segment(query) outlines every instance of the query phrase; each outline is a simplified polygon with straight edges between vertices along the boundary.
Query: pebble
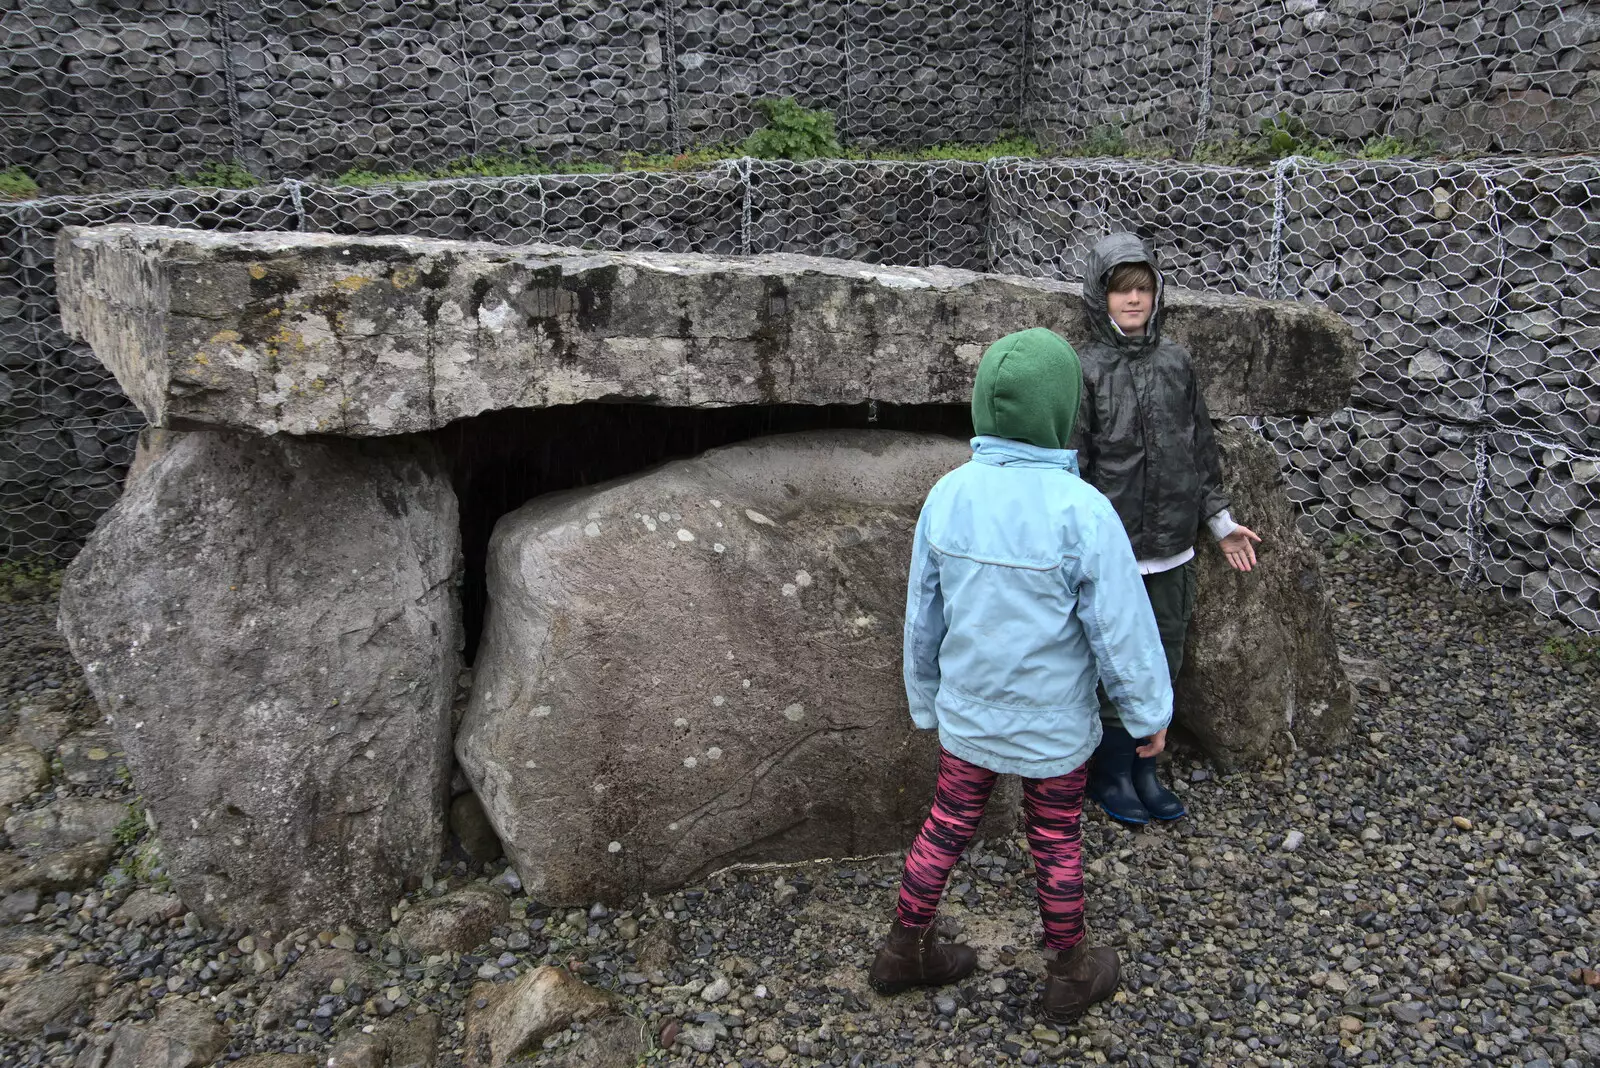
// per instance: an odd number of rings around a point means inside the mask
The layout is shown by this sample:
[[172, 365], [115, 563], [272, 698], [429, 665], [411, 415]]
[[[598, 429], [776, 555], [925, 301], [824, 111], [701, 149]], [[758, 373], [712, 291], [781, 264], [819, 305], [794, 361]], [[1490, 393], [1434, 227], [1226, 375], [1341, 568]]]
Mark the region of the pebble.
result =
[[[982, 970], [962, 985], [881, 999], [861, 981], [894, 910], [899, 857], [732, 871], [672, 894], [553, 912], [499, 881], [512, 900], [511, 919], [471, 953], [411, 960], [380, 932], [302, 934], [206, 930], [197, 920], [118, 925], [108, 919], [149, 876], [119, 867], [91, 894], [37, 895], [5, 938], [43, 938], [32, 967], [46, 975], [91, 956], [115, 978], [105, 1018], [64, 1025], [43, 1045], [0, 1038], [0, 1062], [31, 1068], [71, 1068], [90, 1039], [171, 999], [204, 1001], [229, 1029], [228, 1058], [258, 1052], [311, 1054], [321, 1064], [339, 1038], [426, 1010], [442, 1018], [438, 1064], [457, 1064], [474, 984], [557, 964], [614, 995], [668, 1048], [663, 1064], [963, 1065], [1112, 1063], [1164, 1068], [1192, 1065], [1523, 1064], [1570, 1068], [1600, 1059], [1600, 863], [1595, 854], [1600, 808], [1593, 775], [1595, 684], [1546, 655], [1551, 626], [1516, 607], [1398, 567], [1387, 557], [1351, 553], [1324, 566], [1343, 649], [1350, 657], [1381, 666], [1389, 688], [1361, 688], [1351, 739], [1339, 752], [1221, 774], [1179, 750], [1169, 771], [1192, 814], [1172, 825], [1133, 835], [1089, 811], [1083, 822], [1090, 930], [1122, 952], [1125, 988], [1061, 1035], [1037, 1015], [1043, 965], [1028, 849], [1020, 833], [978, 843], [957, 867], [941, 917], [981, 952]], [[41, 663], [26, 672], [0, 661], [0, 688], [36, 672], [61, 679], [76, 733], [95, 726], [46, 604], [29, 616], [0, 604], [0, 649]], [[350, 945], [375, 971], [344, 976], [273, 1017], [260, 1009], [297, 957], [319, 945]], [[469, 871], [464, 864], [438, 867], [415, 900], [502, 879], [504, 870]], [[127, 797], [111, 788], [55, 782], [19, 804], [23, 812], [69, 797]], [[584, 1032], [567, 1028], [535, 1062], [559, 1058]]]
[[702, 1023], [683, 1027], [678, 1036], [681, 1041], [687, 1042], [695, 1050], [701, 1053], [710, 1053], [716, 1048], [717, 1038], [714, 1025]]

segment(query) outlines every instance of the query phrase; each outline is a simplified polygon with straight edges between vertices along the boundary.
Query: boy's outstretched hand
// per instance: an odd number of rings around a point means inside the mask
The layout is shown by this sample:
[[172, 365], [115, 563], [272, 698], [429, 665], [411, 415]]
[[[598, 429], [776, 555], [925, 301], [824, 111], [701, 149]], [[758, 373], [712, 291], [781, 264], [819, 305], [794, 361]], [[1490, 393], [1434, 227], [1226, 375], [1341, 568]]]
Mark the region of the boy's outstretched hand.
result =
[[1229, 565], [1235, 569], [1244, 572], [1251, 571], [1256, 562], [1254, 544], [1262, 540], [1255, 532], [1242, 525], [1237, 525], [1232, 533], [1220, 540], [1220, 546]]
[[1145, 744], [1136, 748], [1137, 755], [1142, 758], [1150, 758], [1159, 755], [1164, 749], [1168, 729], [1164, 728], [1150, 736]]

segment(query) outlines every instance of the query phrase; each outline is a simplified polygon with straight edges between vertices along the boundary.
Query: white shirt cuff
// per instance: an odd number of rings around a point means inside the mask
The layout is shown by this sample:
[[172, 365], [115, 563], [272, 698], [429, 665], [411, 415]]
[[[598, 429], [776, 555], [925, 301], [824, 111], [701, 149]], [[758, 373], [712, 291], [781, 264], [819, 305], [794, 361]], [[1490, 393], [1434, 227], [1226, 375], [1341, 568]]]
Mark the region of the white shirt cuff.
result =
[[1236, 530], [1239, 525], [1232, 518], [1228, 509], [1224, 509], [1210, 517], [1207, 521], [1210, 530], [1214, 537], [1219, 541], [1225, 538]]

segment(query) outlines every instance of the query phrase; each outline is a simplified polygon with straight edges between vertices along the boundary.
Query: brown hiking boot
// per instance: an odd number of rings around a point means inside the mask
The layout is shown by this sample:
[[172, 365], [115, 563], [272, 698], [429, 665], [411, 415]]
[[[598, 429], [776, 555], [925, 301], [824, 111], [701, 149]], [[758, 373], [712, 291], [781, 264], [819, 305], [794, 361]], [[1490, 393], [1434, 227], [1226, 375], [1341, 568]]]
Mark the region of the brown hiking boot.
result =
[[869, 972], [869, 984], [879, 995], [894, 995], [915, 986], [939, 986], [958, 981], [969, 975], [976, 968], [977, 958], [975, 950], [966, 945], [937, 941], [936, 922], [925, 928], [908, 927], [896, 919], [884, 946], [880, 949]]
[[1073, 1023], [1086, 1012], [1090, 1006], [1111, 996], [1119, 986], [1119, 962], [1116, 950], [1105, 947], [1090, 947], [1086, 940], [1049, 963], [1042, 1007], [1043, 1015], [1054, 1023]]

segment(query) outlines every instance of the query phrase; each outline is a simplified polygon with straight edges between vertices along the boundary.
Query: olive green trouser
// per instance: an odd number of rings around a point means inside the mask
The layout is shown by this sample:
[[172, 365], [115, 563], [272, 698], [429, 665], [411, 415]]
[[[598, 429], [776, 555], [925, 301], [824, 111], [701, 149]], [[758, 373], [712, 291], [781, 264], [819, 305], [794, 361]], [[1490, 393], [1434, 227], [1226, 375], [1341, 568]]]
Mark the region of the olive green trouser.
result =
[[[1179, 567], [1143, 577], [1145, 590], [1155, 617], [1160, 638], [1165, 653], [1170, 679], [1175, 683], [1183, 662], [1185, 638], [1196, 602], [1196, 560], [1191, 560]], [[1107, 722], [1120, 722], [1116, 709], [1102, 686], [1098, 691], [1101, 719]]]

